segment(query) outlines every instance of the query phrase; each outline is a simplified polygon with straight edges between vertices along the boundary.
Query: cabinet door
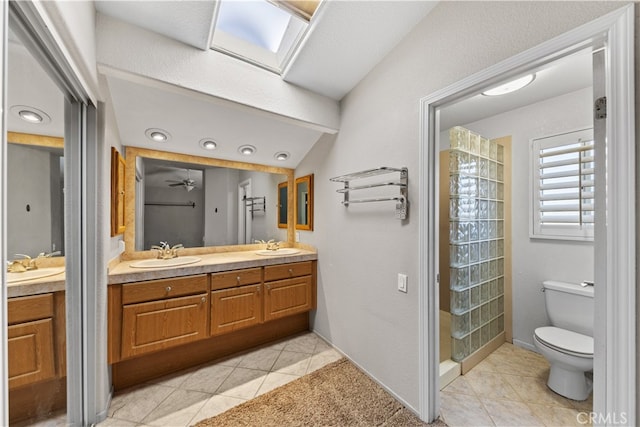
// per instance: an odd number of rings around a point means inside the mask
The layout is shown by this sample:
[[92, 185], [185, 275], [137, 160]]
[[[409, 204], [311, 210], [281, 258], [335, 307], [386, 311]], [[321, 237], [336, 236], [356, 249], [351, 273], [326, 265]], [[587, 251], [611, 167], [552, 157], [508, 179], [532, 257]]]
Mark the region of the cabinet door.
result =
[[9, 385], [10, 389], [20, 386], [44, 380], [54, 378], [55, 374], [53, 339], [53, 318], [49, 318], [31, 322], [16, 324], [8, 327], [8, 345]]
[[211, 307], [212, 312], [211, 317], [211, 335], [217, 335], [258, 324], [262, 322], [262, 314], [261, 285], [251, 285], [237, 288], [215, 291], [212, 292]]
[[208, 305], [208, 298], [207, 293], [191, 296], [137, 304], [125, 305], [123, 309], [122, 336], [122, 358], [129, 357], [175, 346], [206, 338], [207, 334]]
[[271, 320], [303, 312], [311, 310], [312, 306], [312, 276], [304, 276], [296, 278], [272, 282], [265, 283], [265, 295], [264, 299], [265, 309], [265, 321]]

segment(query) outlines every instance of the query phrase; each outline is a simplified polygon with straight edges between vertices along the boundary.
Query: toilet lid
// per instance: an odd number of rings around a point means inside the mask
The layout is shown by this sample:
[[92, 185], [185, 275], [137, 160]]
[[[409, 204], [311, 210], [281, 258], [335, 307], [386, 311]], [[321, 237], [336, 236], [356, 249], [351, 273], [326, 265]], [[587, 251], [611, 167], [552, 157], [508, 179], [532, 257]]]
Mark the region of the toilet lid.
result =
[[565, 350], [573, 353], [592, 356], [594, 351], [594, 346], [593, 337], [581, 334], [567, 330], [551, 326], [537, 328], [534, 333], [540, 341], [547, 344], [551, 347], [554, 347], [561, 351]]

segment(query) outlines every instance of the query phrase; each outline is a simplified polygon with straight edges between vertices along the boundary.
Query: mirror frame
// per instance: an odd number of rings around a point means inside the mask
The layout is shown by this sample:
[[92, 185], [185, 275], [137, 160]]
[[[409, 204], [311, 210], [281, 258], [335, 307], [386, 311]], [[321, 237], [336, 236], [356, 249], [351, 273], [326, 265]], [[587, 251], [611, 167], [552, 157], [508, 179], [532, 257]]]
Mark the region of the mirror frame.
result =
[[[64, 138], [60, 137], [51, 136], [8, 131], [7, 134], [7, 143], [18, 144], [28, 146], [54, 148], [64, 150]], [[40, 260], [38, 265], [44, 267], [64, 265], [66, 256], [63, 255]]]
[[124, 196], [124, 189], [126, 177], [125, 173], [126, 163], [124, 159], [115, 147], [111, 147], [111, 237], [125, 233], [125, 219]]
[[[221, 167], [286, 175], [289, 188], [294, 188], [294, 169], [199, 156], [136, 147], [124, 146], [126, 163], [125, 172], [125, 229], [124, 234], [125, 250], [122, 254], [121, 259], [126, 260], [149, 258], [155, 254], [153, 250], [135, 251], [135, 217], [136, 157], [141, 157], [155, 159], [197, 164], [206, 166]], [[180, 251], [181, 254], [190, 255], [239, 251], [247, 250], [262, 249], [264, 245], [254, 244], [244, 245], [214, 246], [186, 248]], [[288, 210], [287, 215], [287, 246], [294, 246], [295, 231], [294, 226], [293, 197], [292, 192], [288, 192], [287, 197]]]
[[[300, 230], [304, 230], [313, 231], [314, 203], [314, 192], [313, 179], [315, 175], [311, 174], [295, 179], [294, 193], [295, 199], [294, 204], [295, 229]], [[298, 220], [298, 184], [306, 183], [308, 188], [307, 211], [307, 224], [299, 224], [297, 220]]]
[[[287, 228], [290, 221], [288, 217], [290, 203], [288, 202], [289, 194], [289, 183], [286, 181], [278, 184], [278, 192], [277, 215], [277, 224], [278, 228]], [[283, 204], [286, 204], [287, 210], [287, 220], [284, 222], [281, 221], [280, 210]], [[287, 196], [285, 200], [282, 200], [281, 193], [283, 187], [286, 191]]]

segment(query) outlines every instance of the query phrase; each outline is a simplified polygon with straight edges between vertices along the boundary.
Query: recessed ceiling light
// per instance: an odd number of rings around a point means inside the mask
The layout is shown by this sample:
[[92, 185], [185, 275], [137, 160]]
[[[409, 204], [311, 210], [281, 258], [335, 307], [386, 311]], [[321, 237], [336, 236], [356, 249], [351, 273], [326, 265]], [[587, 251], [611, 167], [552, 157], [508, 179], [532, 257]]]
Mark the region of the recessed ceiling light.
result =
[[496, 96], [503, 95], [514, 92], [525, 87], [535, 80], [535, 74], [530, 74], [490, 89], [481, 93], [484, 95], [487, 96]]
[[15, 105], [10, 108], [10, 110], [12, 113], [21, 119], [29, 123], [34, 124], [43, 124], [50, 123], [51, 121], [50, 117], [43, 111], [34, 107], [27, 106], [21, 105]]
[[217, 143], [213, 140], [209, 138], [205, 138], [201, 140], [200, 139], [199, 143], [202, 148], [206, 150], [215, 150], [217, 147]]
[[287, 160], [290, 156], [289, 152], [281, 151], [275, 154], [274, 157], [276, 160], [283, 161]]
[[242, 145], [244, 146], [240, 146], [238, 150], [241, 154], [248, 156], [252, 155], [257, 151], [256, 147], [255, 147], [251, 145]]
[[162, 129], [156, 128], [150, 128], [145, 131], [145, 135], [150, 139], [155, 142], [167, 142], [171, 137], [171, 135], [166, 131]]
[[42, 122], [43, 118], [38, 114], [32, 111], [28, 110], [22, 110], [17, 114], [24, 120], [33, 123], [38, 123]]

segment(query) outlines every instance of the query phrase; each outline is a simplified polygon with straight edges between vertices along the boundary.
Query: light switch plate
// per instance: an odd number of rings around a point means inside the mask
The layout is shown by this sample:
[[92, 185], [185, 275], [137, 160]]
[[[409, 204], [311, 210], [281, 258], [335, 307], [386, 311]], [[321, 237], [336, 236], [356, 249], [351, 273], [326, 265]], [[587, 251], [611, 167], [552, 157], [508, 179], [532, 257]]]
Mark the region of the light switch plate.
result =
[[397, 284], [398, 290], [405, 293], [407, 292], [407, 288], [408, 276], [405, 274], [399, 273], [398, 276], [398, 280]]

